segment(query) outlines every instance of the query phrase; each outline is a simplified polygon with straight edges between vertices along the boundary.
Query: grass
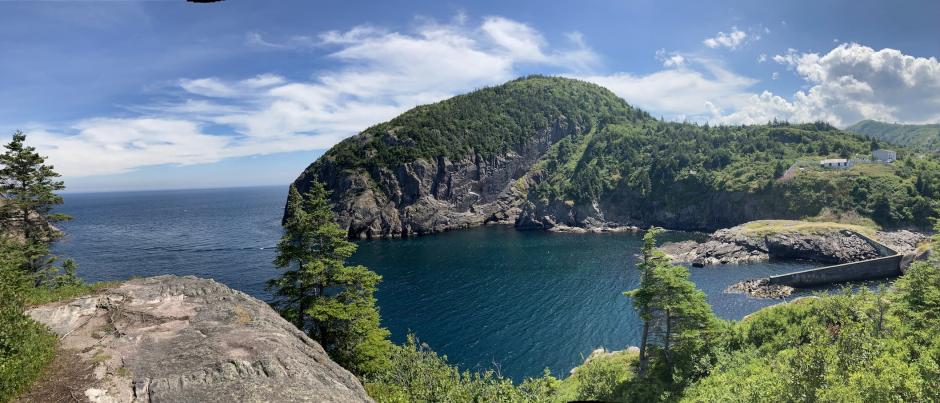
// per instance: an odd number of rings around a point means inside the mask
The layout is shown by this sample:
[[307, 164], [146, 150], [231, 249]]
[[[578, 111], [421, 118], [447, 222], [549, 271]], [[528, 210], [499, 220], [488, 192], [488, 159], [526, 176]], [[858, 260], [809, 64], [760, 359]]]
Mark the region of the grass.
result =
[[[52, 361], [55, 351], [58, 337], [44, 325], [33, 320], [21, 313], [22, 305], [17, 302], [15, 307], [0, 309], [0, 402], [10, 401], [31, 385], [41, 374], [44, 368]], [[34, 287], [18, 288], [12, 279], [6, 278], [0, 281], [10, 281], [10, 284], [0, 284], [4, 296], [10, 298], [14, 295], [29, 307], [62, 300], [66, 300], [100, 291], [113, 286], [117, 283], [98, 283], [87, 285], [64, 286], [54, 289], [43, 287]]]
[[741, 226], [746, 234], [751, 234], [760, 236], [779, 233], [817, 234], [843, 230], [849, 230], [862, 234], [866, 236], [873, 237], [878, 228], [874, 227], [852, 224], [832, 222], [821, 222], [790, 220], [759, 220], [746, 223]]
[[[633, 376], [633, 366], [638, 357], [638, 353], [624, 350], [615, 352], [609, 355], [605, 355], [592, 359], [588, 362], [577, 367], [574, 373], [560, 382], [555, 397], [555, 402], [564, 402], [596, 397], [589, 392], [593, 387], [601, 386], [614, 387], [630, 380]], [[613, 384], [596, 384], [598, 380], [608, 377], [598, 375], [606, 372], [610, 376], [616, 378]]]
[[93, 294], [112, 287], [116, 286], [119, 282], [97, 282], [99, 283], [77, 285], [75, 286], [67, 286], [55, 288], [39, 287], [31, 289], [26, 295], [26, 305], [30, 307], [60, 301], [72, 299], [83, 296]]

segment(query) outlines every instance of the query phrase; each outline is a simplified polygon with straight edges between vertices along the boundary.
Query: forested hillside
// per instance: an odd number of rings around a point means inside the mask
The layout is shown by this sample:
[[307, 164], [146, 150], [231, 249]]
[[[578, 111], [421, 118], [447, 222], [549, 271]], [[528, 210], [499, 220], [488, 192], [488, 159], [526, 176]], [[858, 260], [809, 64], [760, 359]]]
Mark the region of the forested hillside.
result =
[[893, 165], [861, 164], [845, 171], [818, 168], [818, 161], [827, 158], [868, 158], [872, 142], [862, 136], [838, 130], [824, 123], [802, 124], [774, 123], [758, 126], [712, 126], [647, 120], [639, 122], [606, 122], [593, 132], [561, 140], [535, 167], [529, 198], [533, 216], [576, 217], [567, 225], [581, 225], [578, 215], [590, 217], [602, 215], [583, 206], [589, 206], [603, 214], [604, 220], [692, 229], [710, 229], [735, 225], [750, 219], [813, 217], [827, 209], [855, 213], [870, 217], [883, 226], [928, 226], [938, 207], [940, 192], [940, 164], [934, 159], [902, 152], [901, 161]]
[[847, 130], [865, 135], [880, 140], [899, 145], [912, 147], [927, 151], [935, 151], [940, 149], [940, 124], [925, 124], [921, 125], [905, 124], [895, 124], [882, 122], [871, 120], [863, 120], [845, 129]]
[[718, 126], [660, 121], [631, 106], [604, 87], [566, 78], [531, 76], [416, 108], [338, 144], [308, 168], [294, 183], [303, 192], [317, 179], [334, 192], [331, 199], [339, 224], [354, 238], [405, 236], [480, 225], [490, 222], [513, 223], [524, 229], [560, 227], [601, 228], [656, 225], [677, 229], [712, 230], [758, 219], [811, 217], [830, 212], [868, 217], [886, 227], [927, 227], [940, 206], [940, 165], [936, 157], [899, 148], [899, 161], [893, 165], [861, 164], [848, 170], [821, 170], [817, 162], [827, 158], [866, 159], [875, 144], [866, 136], [837, 129], [825, 123], [794, 124], [777, 122], [753, 126]]

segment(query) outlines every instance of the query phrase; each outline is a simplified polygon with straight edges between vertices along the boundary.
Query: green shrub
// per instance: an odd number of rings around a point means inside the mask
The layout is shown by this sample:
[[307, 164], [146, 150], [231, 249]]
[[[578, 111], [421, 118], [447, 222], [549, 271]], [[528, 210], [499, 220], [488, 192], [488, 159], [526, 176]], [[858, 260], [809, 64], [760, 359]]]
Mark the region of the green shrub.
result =
[[30, 319], [22, 313], [27, 296], [25, 291], [32, 287], [16, 266], [8, 261], [0, 261], [0, 402], [9, 401], [39, 376], [46, 364], [52, 360], [57, 337], [44, 326]]

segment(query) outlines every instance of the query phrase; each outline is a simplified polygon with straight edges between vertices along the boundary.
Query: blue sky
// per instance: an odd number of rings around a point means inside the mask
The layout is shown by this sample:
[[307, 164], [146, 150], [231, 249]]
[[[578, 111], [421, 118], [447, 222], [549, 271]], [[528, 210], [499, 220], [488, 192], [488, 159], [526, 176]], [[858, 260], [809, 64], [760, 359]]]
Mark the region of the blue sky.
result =
[[864, 118], [913, 123], [940, 121], [940, 27], [936, 25], [940, 2], [804, 1], [582, 1], [567, 4], [538, 1], [311, 2], [307, 1], [248, 2], [238, 1], [199, 5], [175, 2], [1, 2], [0, 12], [0, 131], [23, 130], [64, 176], [71, 191], [125, 190], [287, 184], [330, 145], [414, 106], [532, 73], [563, 75], [601, 83], [631, 103], [667, 119], [729, 123], [760, 123], [775, 118], [799, 121], [822, 119], [844, 127]]

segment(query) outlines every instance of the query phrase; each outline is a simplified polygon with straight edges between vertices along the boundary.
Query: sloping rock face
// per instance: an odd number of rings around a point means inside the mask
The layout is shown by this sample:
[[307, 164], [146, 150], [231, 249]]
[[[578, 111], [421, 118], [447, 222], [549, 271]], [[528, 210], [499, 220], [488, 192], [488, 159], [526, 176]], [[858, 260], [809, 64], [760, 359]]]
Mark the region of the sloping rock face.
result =
[[61, 336], [61, 351], [77, 354], [94, 373], [93, 384], [82, 391], [86, 400], [97, 402], [371, 402], [361, 384], [353, 375], [332, 361], [320, 346], [282, 318], [265, 303], [214, 281], [192, 277], [160, 276], [129, 281], [97, 295], [81, 298], [68, 302], [37, 307], [28, 312], [32, 318], [47, 325]]
[[[529, 194], [516, 226], [520, 229], [552, 229], [559, 226], [592, 229], [628, 226], [641, 227], [658, 226], [676, 230], [699, 231], [713, 231], [750, 221], [773, 218], [780, 219], [799, 218], [786, 207], [786, 199], [777, 197], [773, 192], [756, 193], [752, 194], [741, 192], [717, 192], [702, 190], [696, 186], [680, 183], [669, 190], [671, 201], [657, 199], [657, 195], [643, 195], [621, 187], [613, 190], [591, 203], [567, 203], [557, 200], [546, 201], [539, 198], [537, 194]], [[529, 189], [535, 189], [542, 177], [538, 172], [531, 174]], [[687, 206], [678, 209], [672, 205], [679, 199], [690, 201]]]
[[[349, 237], [355, 239], [386, 238], [430, 234], [455, 229], [473, 227], [488, 223], [515, 224], [526, 197], [525, 191], [517, 183], [554, 142], [569, 135], [582, 133], [583, 128], [576, 122], [559, 115], [550, 126], [533, 134], [526, 142], [505, 153], [486, 159], [477, 154], [469, 155], [459, 160], [451, 160], [442, 156], [432, 160], [421, 159], [389, 168], [374, 166], [369, 169], [350, 169], [337, 165], [328, 154], [309, 167], [294, 183], [302, 193], [308, 190], [312, 180], [320, 180], [332, 191], [331, 200], [338, 224], [347, 231]], [[400, 142], [392, 131], [384, 134], [382, 138], [386, 143], [396, 145]]]
[[[852, 231], [832, 231], [816, 233], [807, 233], [785, 232], [763, 235], [749, 234], [740, 226], [716, 231], [704, 242], [689, 241], [664, 244], [661, 249], [674, 261], [691, 263], [698, 267], [709, 265], [750, 263], [772, 259], [809, 261], [825, 264], [834, 264], [854, 262], [881, 257], [882, 253], [868, 241]], [[908, 253], [916, 249], [917, 245], [926, 239], [925, 235], [903, 230], [892, 232], [878, 232], [874, 239], [890, 247], [899, 253]]]
[[765, 240], [769, 254], [773, 258], [788, 260], [807, 260], [827, 264], [835, 264], [853, 262], [876, 258], [881, 256], [878, 250], [868, 242], [854, 233], [847, 231], [839, 231], [830, 233], [818, 234], [791, 234], [785, 233], [768, 235]]

